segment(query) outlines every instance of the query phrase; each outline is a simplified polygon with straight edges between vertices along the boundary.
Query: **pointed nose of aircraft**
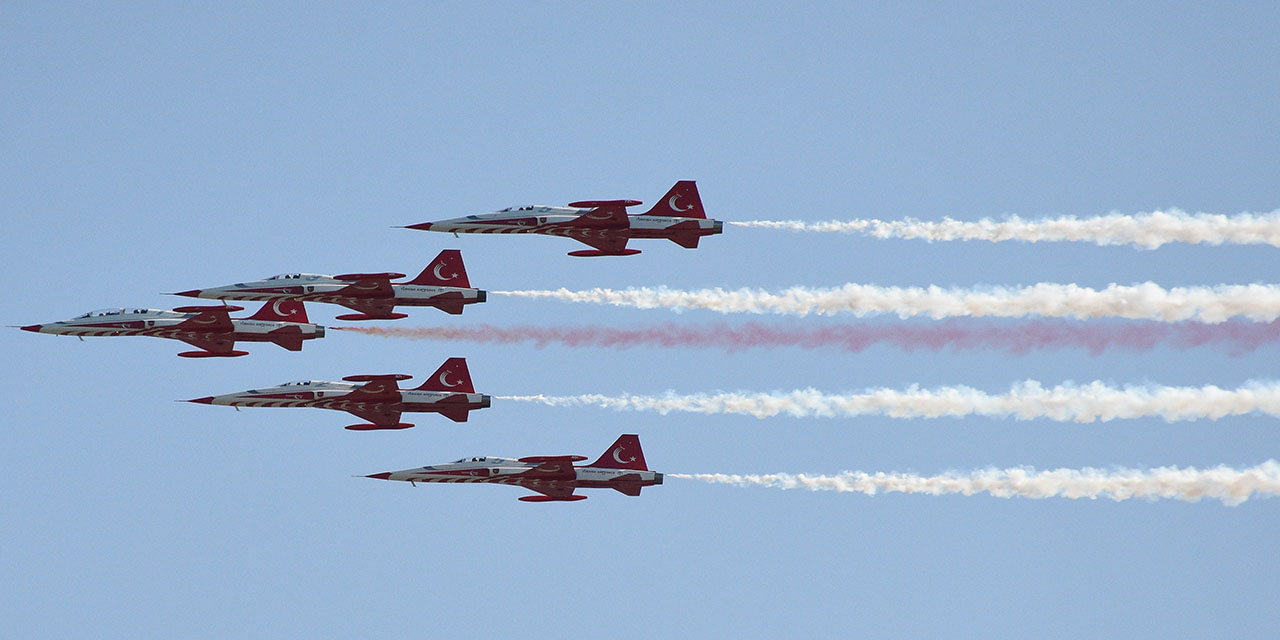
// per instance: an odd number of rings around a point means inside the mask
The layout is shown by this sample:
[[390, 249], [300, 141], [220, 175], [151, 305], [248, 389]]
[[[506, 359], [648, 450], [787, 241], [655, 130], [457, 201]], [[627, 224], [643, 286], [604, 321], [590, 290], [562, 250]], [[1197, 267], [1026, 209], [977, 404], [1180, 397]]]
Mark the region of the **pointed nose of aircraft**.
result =
[[406, 226], [405, 228], [426, 231], [431, 229], [433, 223], [429, 222], [420, 223]]
[[195, 399], [187, 400], [187, 402], [193, 403], [208, 404], [212, 404], [214, 399], [213, 395], [205, 397]]
[[176, 295], [195, 298], [198, 298], [202, 290], [190, 290], [182, 292], [175, 292], [170, 295]]
[[31, 325], [19, 327], [21, 330], [33, 332], [39, 332], [44, 325], [36, 324], [35, 325]]
[[378, 479], [382, 479], [386, 480], [390, 478], [391, 472], [384, 472], [380, 473], [367, 475], [365, 477], [369, 478]]

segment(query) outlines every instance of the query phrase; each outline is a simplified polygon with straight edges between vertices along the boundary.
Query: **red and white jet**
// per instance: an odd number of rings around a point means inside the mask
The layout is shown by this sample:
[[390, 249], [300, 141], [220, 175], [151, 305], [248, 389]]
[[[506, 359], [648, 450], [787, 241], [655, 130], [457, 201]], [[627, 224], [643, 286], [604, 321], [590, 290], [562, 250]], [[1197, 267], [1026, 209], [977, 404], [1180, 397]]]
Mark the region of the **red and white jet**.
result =
[[198, 289], [176, 293], [181, 296], [229, 300], [291, 300], [339, 304], [360, 313], [340, 315], [336, 319], [350, 321], [400, 319], [408, 316], [394, 311], [395, 306], [432, 306], [450, 314], [462, 314], [464, 305], [486, 302], [486, 291], [470, 287], [460, 252], [456, 250], [443, 250], [415, 279], [397, 284], [390, 280], [406, 277], [401, 273], [354, 273], [334, 276], [304, 273], [281, 274], [262, 280], [206, 289]]
[[244, 310], [237, 306], [185, 306], [170, 310], [114, 308], [89, 312], [66, 321], [18, 327], [26, 331], [63, 335], [86, 336], [148, 336], [181, 340], [202, 350], [178, 353], [184, 357], [233, 357], [247, 355], [246, 351], [235, 350], [235, 342], [271, 342], [291, 351], [301, 351], [304, 341], [325, 337], [325, 327], [310, 323], [303, 303], [295, 301], [281, 300], [264, 305], [256, 314], [247, 318], [231, 318], [229, 313]]
[[384, 473], [370, 474], [368, 478], [405, 481], [412, 483], [493, 483], [519, 486], [542, 494], [519, 497], [520, 501], [535, 502], [584, 500], [587, 496], [574, 493], [576, 488], [611, 488], [629, 496], [639, 496], [643, 487], [663, 484], [663, 474], [648, 470], [637, 435], [621, 435], [599, 459], [587, 466], [576, 467], [571, 463], [587, 459], [577, 455], [523, 457], [518, 459], [492, 457], [463, 458], [454, 462]]
[[411, 428], [414, 424], [400, 422], [402, 412], [430, 412], [439, 413], [456, 422], [466, 422], [470, 411], [490, 407], [491, 396], [475, 393], [464, 358], [450, 358], [418, 388], [401, 390], [396, 382], [412, 378], [403, 374], [357, 375], [342, 378], [350, 382], [305, 381], [285, 383], [278, 386], [194, 399], [186, 402], [216, 405], [260, 407], [309, 407], [346, 411], [368, 422], [352, 425], [345, 429], [361, 431]]
[[723, 222], [707, 219], [694, 181], [686, 180], [676, 183], [659, 202], [644, 214], [627, 215], [626, 207], [643, 204], [635, 200], [610, 200], [573, 202], [565, 207], [533, 205], [453, 219], [409, 225], [410, 229], [458, 233], [487, 233], [494, 234], [533, 233], [569, 237], [594, 248], [569, 252], [573, 257], [638, 255], [639, 250], [626, 248], [629, 238], [666, 238], [686, 248], [697, 248], [700, 237], [723, 233]]

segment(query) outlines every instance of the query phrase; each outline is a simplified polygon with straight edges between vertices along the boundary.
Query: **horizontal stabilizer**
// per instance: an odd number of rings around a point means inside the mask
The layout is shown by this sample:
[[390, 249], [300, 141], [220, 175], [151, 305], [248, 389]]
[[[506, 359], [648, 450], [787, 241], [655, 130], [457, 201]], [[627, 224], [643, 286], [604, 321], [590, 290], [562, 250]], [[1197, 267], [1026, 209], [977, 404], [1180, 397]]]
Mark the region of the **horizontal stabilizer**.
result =
[[455, 422], [467, 422], [468, 420], [470, 409], [464, 408], [448, 408], [440, 411], [441, 415]]
[[268, 333], [269, 339], [274, 343], [281, 347], [291, 351], [302, 351], [304, 338], [299, 327], [295, 326], [287, 326], [272, 331]]
[[641, 495], [642, 484], [638, 481], [620, 482], [611, 485], [612, 488], [628, 496], [637, 496]]
[[698, 247], [700, 237], [696, 235], [679, 234], [677, 235], [670, 236], [670, 240], [684, 248], [693, 249]]

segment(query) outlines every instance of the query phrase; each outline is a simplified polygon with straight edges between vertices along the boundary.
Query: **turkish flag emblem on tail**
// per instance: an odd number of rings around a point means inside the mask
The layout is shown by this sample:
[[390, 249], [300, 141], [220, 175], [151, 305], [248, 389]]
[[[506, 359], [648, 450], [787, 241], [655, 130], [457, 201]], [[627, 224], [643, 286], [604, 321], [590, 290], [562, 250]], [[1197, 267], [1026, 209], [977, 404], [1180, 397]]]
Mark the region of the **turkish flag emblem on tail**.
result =
[[417, 390], [460, 393], [475, 393], [470, 375], [464, 358], [455, 357], [449, 359], [426, 380]]
[[689, 180], [683, 180], [678, 182], [644, 215], [655, 216], [693, 218], [706, 219], [706, 215], [702, 205], [695, 181]]
[[643, 455], [637, 435], [627, 434], [619, 437], [600, 458], [589, 466], [603, 468], [637, 470], [647, 470], [647, 466]]
[[455, 249], [447, 249], [440, 252], [437, 256], [419, 275], [409, 282], [410, 284], [470, 288], [469, 280], [464, 267], [460, 251]]
[[297, 300], [277, 300], [267, 303], [249, 319], [264, 321], [289, 322], [296, 323], [309, 323], [304, 304]]

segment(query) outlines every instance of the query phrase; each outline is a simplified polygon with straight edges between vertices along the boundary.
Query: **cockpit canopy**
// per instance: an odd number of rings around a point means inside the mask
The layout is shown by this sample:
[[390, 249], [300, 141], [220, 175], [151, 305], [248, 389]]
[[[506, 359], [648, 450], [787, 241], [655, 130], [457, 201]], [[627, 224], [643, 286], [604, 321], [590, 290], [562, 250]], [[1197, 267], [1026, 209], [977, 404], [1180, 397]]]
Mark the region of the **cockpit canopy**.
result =
[[309, 386], [315, 384], [319, 384], [315, 381], [309, 380], [303, 381], [296, 381], [286, 382], [279, 385], [279, 386], [284, 387]]
[[460, 463], [473, 462], [486, 462], [489, 457], [484, 456], [480, 457], [464, 458], [454, 461], [454, 464]]
[[108, 309], [101, 309], [87, 312], [77, 316], [72, 319], [81, 319], [95, 317], [99, 317], [129, 314], [144, 314], [153, 312], [149, 309], [133, 309], [131, 310], [123, 308], [110, 308]]
[[289, 274], [278, 274], [265, 279], [268, 280], [281, 280], [306, 279], [322, 277], [322, 275], [309, 273], [291, 273]]

